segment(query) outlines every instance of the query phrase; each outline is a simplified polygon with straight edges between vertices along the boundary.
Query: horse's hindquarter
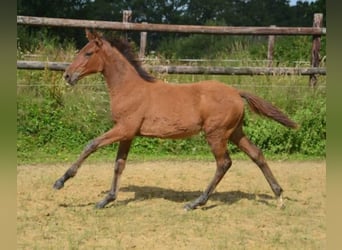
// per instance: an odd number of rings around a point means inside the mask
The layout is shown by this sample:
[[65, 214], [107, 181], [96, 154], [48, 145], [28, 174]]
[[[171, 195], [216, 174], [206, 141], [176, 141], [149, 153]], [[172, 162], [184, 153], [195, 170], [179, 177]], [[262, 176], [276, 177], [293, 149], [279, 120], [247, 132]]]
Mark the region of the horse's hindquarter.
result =
[[243, 117], [244, 109], [244, 103], [237, 89], [214, 81], [207, 81], [203, 86], [204, 93], [201, 99], [201, 113], [204, 120], [203, 129], [207, 134], [213, 132], [217, 130], [225, 130], [225, 131], [233, 129], [237, 126]]
[[243, 103], [240, 97], [235, 90], [223, 85], [213, 82], [203, 83], [178, 85], [159, 83], [151, 87], [149, 95], [149, 102], [142, 125], [140, 129], [140, 135], [147, 136], [165, 138], [184, 138], [198, 133], [207, 122], [212, 123], [218, 123], [214, 126], [219, 126], [230, 121], [226, 114], [232, 113], [228, 109], [236, 109], [234, 103], [236, 99], [238, 103], [241, 103], [243, 108]]

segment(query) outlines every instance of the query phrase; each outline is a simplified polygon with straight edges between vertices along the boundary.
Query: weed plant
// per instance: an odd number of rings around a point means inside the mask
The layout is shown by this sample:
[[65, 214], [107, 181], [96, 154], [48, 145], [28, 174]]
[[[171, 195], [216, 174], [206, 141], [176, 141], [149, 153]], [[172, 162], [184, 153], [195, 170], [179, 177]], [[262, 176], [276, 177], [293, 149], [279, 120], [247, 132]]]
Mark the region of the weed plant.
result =
[[[113, 126], [109, 104], [109, 99], [103, 77], [99, 74], [88, 77], [82, 80], [74, 87], [67, 86], [62, 77], [62, 72], [23, 70], [17, 70], [17, 147], [18, 163], [51, 162], [71, 161], [75, 159], [88, 141], [108, 130]], [[262, 118], [250, 113], [247, 108], [244, 124], [245, 131], [252, 141], [257, 145], [269, 156], [275, 158], [324, 158], [326, 142], [326, 76], [318, 76], [319, 81], [316, 88], [309, 88], [309, 76], [226, 76], [204, 75], [178, 75], [156, 74], [157, 77], [166, 81], [180, 84], [203, 80], [214, 79], [244, 90], [249, 91], [271, 102], [280, 108], [301, 126], [298, 130], [290, 130], [272, 121]], [[164, 157], [211, 158], [209, 148], [206, 144], [203, 133], [191, 138], [183, 140], [168, 140], [145, 138], [136, 138], [131, 152], [133, 158], [139, 159]], [[199, 62], [204, 65], [243, 66], [255, 66], [266, 66], [263, 61], [251, 61], [257, 58], [263, 59], [262, 55], [256, 55], [264, 50], [261, 45], [259, 52], [255, 52], [255, 44], [241, 40], [235, 41], [231, 40], [223, 55], [215, 54], [210, 60]], [[17, 59], [49, 61], [71, 61], [76, 50], [72, 43], [61, 45], [45, 37], [32, 51], [23, 49], [18, 45]], [[93, 157], [105, 159], [113, 158], [118, 145], [114, 144], [96, 152]], [[161, 52], [148, 57], [148, 64], [172, 63], [165, 59]], [[286, 46], [294, 44], [291, 39], [288, 43], [282, 42], [277, 48], [276, 53], [279, 57], [288, 58], [285, 54]], [[229, 145], [230, 152], [239, 156], [239, 152], [234, 146]], [[230, 54], [234, 56], [235, 61], [223, 60]], [[283, 63], [278, 63], [278, 66], [288, 66], [287, 58]], [[172, 54], [169, 58], [174, 59], [180, 56]], [[223, 46], [220, 39], [219, 44]], [[290, 58], [294, 60], [299, 58]]]

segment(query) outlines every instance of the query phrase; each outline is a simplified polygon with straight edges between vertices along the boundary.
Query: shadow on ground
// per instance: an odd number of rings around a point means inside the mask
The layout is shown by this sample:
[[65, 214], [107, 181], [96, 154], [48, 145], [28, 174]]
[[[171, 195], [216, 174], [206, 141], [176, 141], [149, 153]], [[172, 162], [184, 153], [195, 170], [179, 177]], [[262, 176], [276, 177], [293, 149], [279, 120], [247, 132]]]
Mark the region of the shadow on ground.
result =
[[[155, 199], [164, 199], [175, 202], [187, 204], [185, 203], [192, 201], [201, 195], [203, 193], [200, 191], [179, 191], [171, 189], [167, 189], [159, 187], [145, 186], [140, 186], [132, 185], [130, 186], [121, 188], [119, 193], [122, 192], [133, 192], [135, 197], [128, 199], [114, 202], [107, 205], [107, 209], [109, 207], [120, 205], [126, 205], [131, 202], [135, 202], [144, 200]], [[230, 191], [228, 192], [215, 192], [210, 196], [209, 200], [214, 201], [218, 201], [226, 204], [231, 205], [241, 200], [251, 200], [265, 204], [270, 206], [274, 206], [276, 205], [274, 196], [266, 194], [260, 194], [248, 193], [241, 191]], [[93, 205], [93, 203], [81, 204], [66, 204], [64, 203], [59, 206], [66, 207], [82, 207], [86, 206]], [[204, 207], [201, 209], [206, 210], [218, 206], [218, 204], [208, 207]], [[104, 196], [109, 191], [104, 191], [100, 193]]]
[[[179, 191], [171, 189], [167, 189], [159, 187], [143, 186], [138, 186], [132, 185], [130, 186], [121, 188], [120, 191], [125, 192], [134, 192], [135, 194], [134, 198], [123, 201], [121, 201], [127, 204], [132, 201], [141, 200], [152, 199], [156, 199], [160, 198], [176, 202], [182, 203], [192, 201], [198, 197], [203, 193], [200, 191]], [[211, 195], [209, 199], [215, 201], [219, 201], [230, 205], [235, 203], [242, 199], [253, 200], [264, 203], [270, 205], [268, 200], [274, 200], [274, 197], [266, 194], [261, 194], [257, 195], [240, 191], [230, 191], [228, 192], [215, 192]]]

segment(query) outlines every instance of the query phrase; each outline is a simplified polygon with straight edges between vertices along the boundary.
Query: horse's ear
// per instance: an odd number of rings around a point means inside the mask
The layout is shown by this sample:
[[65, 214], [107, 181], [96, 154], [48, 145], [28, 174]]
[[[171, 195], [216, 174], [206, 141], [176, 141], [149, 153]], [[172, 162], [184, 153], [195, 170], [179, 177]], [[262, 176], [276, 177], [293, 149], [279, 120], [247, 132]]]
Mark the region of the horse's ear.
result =
[[86, 36], [89, 41], [94, 40], [95, 39], [95, 35], [88, 29], [85, 29]]
[[98, 32], [94, 31], [92, 32], [88, 29], [86, 29], [85, 32], [86, 32], [86, 36], [89, 41], [93, 41], [94, 40], [99, 47], [103, 44], [102, 39], [102, 34]]
[[99, 47], [101, 47], [103, 43], [100, 37], [96, 37], [95, 40], [96, 45]]
[[95, 37], [95, 41], [98, 47], [99, 45], [99, 47], [102, 46], [103, 42], [102, 40], [103, 34], [100, 32], [96, 31], [95, 30], [93, 34]]

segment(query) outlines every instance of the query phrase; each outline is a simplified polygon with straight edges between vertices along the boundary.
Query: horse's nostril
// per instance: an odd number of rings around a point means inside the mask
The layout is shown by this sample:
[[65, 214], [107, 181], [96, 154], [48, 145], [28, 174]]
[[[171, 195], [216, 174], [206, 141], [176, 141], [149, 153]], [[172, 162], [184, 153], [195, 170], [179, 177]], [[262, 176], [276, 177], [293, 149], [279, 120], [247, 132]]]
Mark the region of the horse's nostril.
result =
[[68, 80], [70, 78], [69, 74], [65, 73], [64, 74], [63, 76], [65, 80]]

